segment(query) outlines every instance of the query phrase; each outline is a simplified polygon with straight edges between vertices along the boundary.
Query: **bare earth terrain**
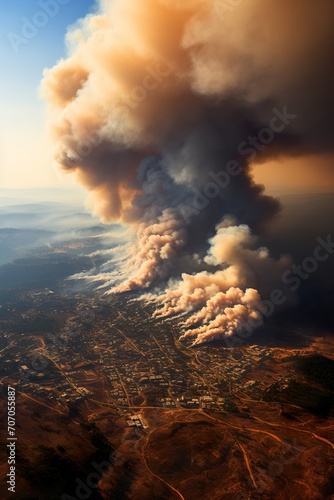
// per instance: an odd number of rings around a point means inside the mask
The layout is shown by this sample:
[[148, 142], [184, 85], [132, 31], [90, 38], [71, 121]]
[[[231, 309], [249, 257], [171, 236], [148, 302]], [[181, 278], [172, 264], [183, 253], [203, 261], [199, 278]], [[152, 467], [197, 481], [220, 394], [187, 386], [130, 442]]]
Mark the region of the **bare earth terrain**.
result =
[[[334, 444], [334, 341], [330, 334], [290, 330], [287, 326], [283, 341], [279, 329], [266, 325], [245, 343], [227, 347], [223, 343], [190, 348], [178, 341], [179, 329], [175, 322], [166, 323], [151, 319], [151, 308], [129, 296], [99, 297], [74, 293], [60, 287], [56, 291], [45, 289], [12, 291], [1, 307], [1, 423], [6, 425], [7, 385], [15, 387], [17, 394], [16, 422], [17, 432], [17, 491], [20, 499], [75, 498], [122, 499], [150, 500], [155, 499], [329, 499], [333, 496]], [[1, 447], [2, 477], [8, 472], [6, 449]], [[10, 498], [4, 480], [0, 492], [2, 498]], [[103, 461], [105, 467], [92, 480], [90, 476]], [[6, 435], [7, 430], [3, 428], [0, 435]]]

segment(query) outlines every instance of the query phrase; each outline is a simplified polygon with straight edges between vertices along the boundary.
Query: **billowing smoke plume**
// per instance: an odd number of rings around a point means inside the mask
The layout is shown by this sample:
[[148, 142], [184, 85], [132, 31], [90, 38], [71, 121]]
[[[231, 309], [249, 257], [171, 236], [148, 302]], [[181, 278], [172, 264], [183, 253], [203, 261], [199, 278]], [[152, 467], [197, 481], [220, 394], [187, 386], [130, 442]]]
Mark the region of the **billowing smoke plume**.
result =
[[263, 187], [255, 184], [251, 175], [251, 163], [282, 155], [301, 155], [330, 152], [334, 149], [330, 125], [333, 115], [333, 35], [334, 4], [332, 0], [251, 0], [237, 2], [219, 0], [105, 0], [100, 3], [99, 12], [84, 19], [68, 35], [69, 57], [45, 72], [42, 91], [49, 104], [50, 123], [57, 145], [56, 158], [65, 170], [76, 173], [78, 178], [91, 192], [94, 209], [105, 221], [118, 220], [130, 226], [138, 236], [128, 247], [127, 258], [118, 260], [119, 269], [94, 278], [105, 279], [113, 292], [149, 288], [153, 285], [168, 286], [156, 300], [160, 305], [156, 314], [162, 317], [187, 314], [184, 324], [185, 336], [195, 336], [199, 342], [232, 333], [242, 320], [257, 319], [256, 304], [288, 264], [287, 259], [273, 261], [267, 249], [257, 247], [252, 233], [260, 232], [279, 210], [278, 202], [264, 194]]
[[214, 272], [201, 271], [193, 275], [183, 274], [181, 280], [171, 285], [164, 295], [156, 299], [157, 304], [163, 302], [163, 307], [158, 310], [155, 315], [161, 317], [193, 313], [182, 323], [186, 331], [182, 337], [196, 337], [194, 344], [210, 340], [221, 335], [231, 335], [246, 323], [254, 326], [254, 320], [258, 322], [257, 326], [261, 324], [261, 298], [256, 288], [260, 288], [265, 293], [269, 293], [271, 284], [277, 280], [289, 263], [288, 258], [281, 258], [278, 262], [271, 259], [266, 248], [254, 248], [255, 238], [251, 235], [249, 227], [245, 225], [234, 226], [232, 220], [226, 219], [217, 228], [216, 234], [210, 241], [210, 248], [204, 261], [221, 269]]

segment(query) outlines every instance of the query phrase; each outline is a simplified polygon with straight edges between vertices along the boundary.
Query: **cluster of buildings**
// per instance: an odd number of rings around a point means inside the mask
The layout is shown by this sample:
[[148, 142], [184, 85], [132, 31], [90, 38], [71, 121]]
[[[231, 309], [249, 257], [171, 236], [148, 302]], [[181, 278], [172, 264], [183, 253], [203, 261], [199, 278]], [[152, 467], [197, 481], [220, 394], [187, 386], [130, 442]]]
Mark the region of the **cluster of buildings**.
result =
[[[71, 299], [78, 302], [76, 316], [65, 316], [62, 329], [57, 337], [47, 341], [32, 335], [16, 338], [14, 334], [3, 334], [6, 343], [16, 342], [15, 355], [11, 349], [9, 358], [4, 361], [8, 374], [18, 378], [23, 390], [38, 398], [44, 398], [63, 406], [78, 405], [87, 400], [111, 406], [127, 417], [129, 409], [135, 414], [127, 418], [128, 426], [146, 428], [146, 424], [137, 412], [140, 406], [175, 408], [203, 409], [215, 411], [229, 408], [232, 395], [240, 390], [250, 392], [261, 383], [252, 377], [252, 371], [273, 356], [273, 350], [267, 347], [257, 346], [229, 349], [207, 345], [191, 349], [181, 344], [177, 339], [178, 325], [152, 318], [149, 307], [145, 306], [141, 302], [129, 301], [121, 296], [116, 296], [110, 299], [84, 298], [79, 296]], [[46, 360], [45, 367], [39, 371], [31, 368], [31, 360], [36, 352]], [[5, 350], [0, 352], [0, 356], [7, 356]], [[61, 298], [57, 297], [57, 304], [61, 304]], [[50, 314], [54, 315], [55, 311], [51, 309]]]

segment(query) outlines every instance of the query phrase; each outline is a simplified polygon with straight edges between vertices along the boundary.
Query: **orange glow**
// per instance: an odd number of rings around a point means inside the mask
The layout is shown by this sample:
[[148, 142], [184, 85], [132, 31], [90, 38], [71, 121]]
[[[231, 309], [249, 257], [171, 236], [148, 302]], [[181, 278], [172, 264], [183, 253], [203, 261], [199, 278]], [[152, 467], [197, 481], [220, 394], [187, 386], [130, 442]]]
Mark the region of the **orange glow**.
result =
[[264, 184], [268, 193], [274, 195], [300, 193], [325, 193], [334, 192], [334, 156], [309, 156], [298, 158], [283, 158], [271, 161], [266, 163], [254, 165], [252, 172], [256, 183]]

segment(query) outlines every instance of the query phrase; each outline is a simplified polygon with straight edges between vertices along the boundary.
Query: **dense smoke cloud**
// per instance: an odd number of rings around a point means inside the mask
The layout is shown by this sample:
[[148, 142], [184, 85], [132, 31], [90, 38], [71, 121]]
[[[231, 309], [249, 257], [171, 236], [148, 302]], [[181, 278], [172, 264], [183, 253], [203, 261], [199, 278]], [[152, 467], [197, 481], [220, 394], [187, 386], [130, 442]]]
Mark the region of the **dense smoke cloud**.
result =
[[252, 304], [274, 284], [278, 275], [289, 262], [284, 258], [276, 263], [270, 256], [268, 250], [254, 247], [252, 232], [261, 232], [279, 210], [278, 202], [264, 194], [263, 187], [255, 184], [251, 175], [251, 163], [286, 155], [301, 155], [333, 152], [331, 126], [334, 105], [331, 94], [334, 82], [332, 65], [334, 48], [332, 24], [334, 9], [333, 0], [249, 0], [238, 7], [224, 9], [224, 0], [116, 0], [101, 2], [98, 13], [83, 20], [68, 35], [69, 57], [45, 72], [41, 90], [49, 105], [50, 124], [57, 144], [56, 158], [65, 170], [77, 173], [78, 178], [91, 192], [94, 209], [105, 221], [120, 220], [137, 232], [137, 238], [130, 246], [128, 256], [116, 273], [105, 273], [114, 292], [145, 288], [170, 281], [163, 295], [156, 300], [163, 305], [156, 314], [163, 316], [190, 312], [185, 322], [186, 334], [205, 340], [233, 332], [240, 318], [257, 316]]
[[154, 301], [158, 304], [162, 302], [163, 306], [156, 311], [155, 316], [162, 317], [191, 313], [182, 324], [185, 330], [183, 337], [196, 337], [195, 344], [210, 340], [220, 335], [231, 335], [246, 322], [261, 324], [261, 298], [256, 288], [261, 288], [262, 292], [266, 294], [270, 293], [272, 284], [278, 281], [283, 272], [288, 266], [291, 261], [286, 257], [276, 261], [270, 257], [266, 248], [256, 248], [256, 240], [251, 234], [248, 226], [244, 225], [234, 226], [233, 220], [225, 219], [216, 229], [216, 235], [210, 239], [210, 247], [204, 261], [221, 269], [214, 272], [202, 271], [193, 275], [183, 274], [182, 280], [170, 285], [167, 292]]

